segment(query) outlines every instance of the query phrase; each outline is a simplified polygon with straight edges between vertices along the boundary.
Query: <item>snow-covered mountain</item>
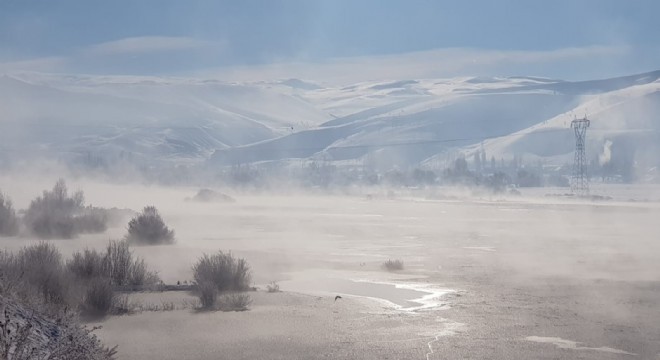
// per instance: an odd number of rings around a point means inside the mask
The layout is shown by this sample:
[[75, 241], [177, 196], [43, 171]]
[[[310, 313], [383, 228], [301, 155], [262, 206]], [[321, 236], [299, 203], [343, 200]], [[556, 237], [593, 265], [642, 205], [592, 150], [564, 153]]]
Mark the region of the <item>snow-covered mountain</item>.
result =
[[588, 116], [593, 122], [588, 136], [590, 149], [598, 151], [606, 140], [629, 138], [633, 132], [638, 139], [655, 139], [660, 124], [660, 70], [650, 73], [604, 80], [572, 82], [530, 77], [498, 78], [466, 78], [446, 80], [414, 80], [383, 83], [363, 83], [340, 88], [326, 88], [307, 92], [304, 98], [337, 117], [315, 128], [254, 144], [218, 150], [212, 158], [213, 163], [226, 164], [262, 161], [278, 161], [290, 158], [314, 158], [326, 161], [366, 161], [384, 168], [413, 166], [450, 161], [460, 153], [467, 155], [483, 149], [489, 158], [509, 158], [518, 155], [566, 162], [571, 155], [575, 144], [569, 122], [576, 117]]
[[182, 161], [207, 159], [216, 149], [229, 148], [274, 138], [291, 132], [291, 128], [307, 128], [327, 120], [330, 116], [297, 97], [289, 85], [281, 84], [255, 84], [247, 85], [183, 79], [115, 77], [65, 76], [27, 73], [0, 77], [0, 141], [5, 152], [48, 156], [56, 154], [64, 158], [91, 157], [106, 159], [120, 157]]
[[588, 146], [593, 155], [603, 150], [604, 144], [657, 144], [660, 121], [660, 71], [642, 74], [603, 80], [572, 82], [534, 77], [421, 79], [368, 82], [337, 86], [294, 79], [271, 82], [233, 83], [210, 79], [69, 75], [17, 73], [0, 76], [0, 155], [7, 159], [26, 157], [54, 157], [68, 161], [98, 162], [129, 161], [208, 162], [213, 166], [271, 162], [288, 162], [292, 159], [320, 159], [339, 162], [367, 162], [384, 168], [439, 164], [463, 154], [485, 151], [488, 157], [507, 158], [517, 155], [559, 162], [570, 160], [574, 143], [569, 121], [586, 115], [593, 121], [588, 133]]

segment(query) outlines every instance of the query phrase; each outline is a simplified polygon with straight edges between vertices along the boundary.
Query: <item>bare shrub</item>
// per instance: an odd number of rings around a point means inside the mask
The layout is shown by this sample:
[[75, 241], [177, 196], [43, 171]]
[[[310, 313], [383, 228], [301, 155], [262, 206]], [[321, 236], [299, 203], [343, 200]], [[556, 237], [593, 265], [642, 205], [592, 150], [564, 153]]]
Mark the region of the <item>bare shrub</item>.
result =
[[161, 304], [161, 310], [164, 311], [172, 311], [176, 310], [176, 304], [175, 306], [174, 302], [167, 302], [163, 301]]
[[131, 285], [135, 286], [150, 285], [156, 284], [160, 280], [155, 272], [149, 271], [143, 259], [139, 258], [134, 258], [132, 253], [129, 248], [129, 244], [124, 240], [110, 240], [106, 248], [105, 253], [100, 253], [95, 250], [84, 249], [84, 252], [77, 252], [73, 254], [71, 259], [67, 261], [67, 269], [80, 280], [90, 280], [100, 277], [108, 278], [113, 286], [126, 286]]
[[24, 324], [22, 325], [18, 325], [14, 328], [5, 330], [3, 325], [3, 344], [5, 348], [0, 351], [0, 355], [2, 359], [13, 360], [28, 360], [33, 359], [38, 349], [30, 346], [31, 324]]
[[59, 179], [51, 191], [43, 191], [42, 195], [33, 200], [27, 210], [23, 219], [28, 231], [40, 238], [72, 238], [81, 233], [96, 233], [105, 231], [107, 219], [104, 210], [84, 206], [84, 195], [81, 190], [69, 196], [65, 180]]
[[117, 346], [111, 348], [105, 347], [93, 332], [101, 327], [94, 327], [89, 329], [80, 325], [71, 317], [61, 317], [55, 321], [59, 328], [59, 335], [55, 338], [47, 345], [49, 349], [49, 359], [63, 359], [108, 360], [114, 359], [117, 352]]
[[216, 285], [210, 282], [203, 282], [198, 284], [197, 290], [199, 299], [200, 299], [200, 303], [203, 309], [211, 309], [215, 308], [216, 303], [218, 294], [218, 291]]
[[124, 240], [118, 241], [109, 241], [103, 263], [105, 274], [112, 280], [112, 284], [117, 286], [130, 285], [153, 285], [159, 281], [158, 276], [153, 272], [148, 271], [144, 260], [140, 258], [133, 258], [133, 255], [129, 248], [128, 242]]
[[24, 219], [27, 228], [34, 234], [42, 238], [70, 238], [75, 235], [74, 230], [73, 215], [83, 208], [84, 200], [84, 196], [82, 192], [76, 192], [73, 196], [69, 197], [67, 186], [63, 179], [59, 179], [51, 191], [43, 191], [42, 196], [38, 197], [32, 201], [26, 212]]
[[226, 294], [220, 297], [219, 302], [219, 309], [223, 311], [246, 311], [252, 302], [251, 297], [247, 294], [235, 293], [230, 294]]
[[23, 248], [16, 254], [5, 252], [0, 252], [0, 286], [1, 294], [18, 298], [34, 306], [40, 306], [45, 308], [52, 308], [56, 310], [60, 307], [70, 304], [74, 299], [72, 288], [66, 272], [63, 268], [60, 252], [52, 245], [44, 242]]
[[86, 249], [82, 252], [75, 252], [66, 264], [68, 270], [79, 279], [91, 279], [104, 276], [104, 255], [103, 255], [95, 250]]
[[32, 330], [32, 324], [28, 322], [19, 323], [18, 321], [13, 321], [7, 309], [4, 309], [4, 318], [0, 322], [0, 358], [5, 359], [23, 359], [27, 360], [36, 355], [37, 349], [31, 345], [30, 337]]
[[136, 286], [143, 285], [147, 283], [153, 284], [153, 280], [151, 275], [147, 269], [146, 262], [142, 259], [136, 259], [132, 261], [129, 271], [128, 281], [128, 285], [132, 285]]
[[18, 222], [15, 211], [12, 204], [11, 200], [0, 191], [0, 236], [13, 236], [17, 234], [19, 229]]
[[14, 298], [51, 316], [56, 316], [67, 309], [74, 309], [76, 313], [92, 318], [102, 317], [110, 313], [117, 313], [122, 298], [115, 295], [115, 286], [128, 285], [141, 285], [154, 283], [158, 280], [156, 274], [148, 271], [145, 262], [141, 259], [134, 259], [126, 241], [110, 241], [105, 254], [92, 250], [76, 253], [65, 264], [58, 249], [52, 244], [44, 242], [22, 248], [17, 254], [0, 251], [0, 297], [5, 296]]
[[85, 294], [83, 298], [81, 306], [82, 314], [87, 317], [94, 318], [104, 317], [106, 315], [110, 312], [115, 304], [115, 296], [112, 285], [108, 279], [102, 278], [97, 278], [90, 281], [87, 285]]
[[[176, 303], [169, 301], [162, 301], [160, 304], [156, 303], [139, 303], [134, 306], [135, 311], [140, 312], [150, 312], [173, 311], [177, 309]], [[185, 303], [184, 306], [185, 308]]]
[[153, 206], [146, 206], [140, 214], [130, 220], [128, 226], [128, 233], [125, 238], [132, 243], [147, 245], [170, 244], [174, 243], [174, 231], [167, 227], [157, 209]]
[[14, 266], [16, 267], [14, 271], [20, 272], [23, 280], [22, 289], [22, 294], [28, 296], [32, 291], [39, 295], [45, 304], [54, 304], [59, 305], [68, 304], [71, 299], [70, 292], [70, 282], [65, 271], [61, 255], [59, 251], [53, 244], [43, 242], [34, 245], [22, 248], [16, 256]]
[[126, 241], [118, 241], [110, 240], [107, 246], [103, 261], [104, 274], [109, 277], [114, 285], [128, 285], [131, 277], [132, 259], [132, 254]]
[[159, 280], [156, 274], [148, 270], [144, 260], [133, 257], [126, 241], [110, 241], [105, 253], [90, 250], [74, 253], [71, 259], [64, 263], [60, 253], [54, 245], [44, 242], [23, 248], [16, 255], [0, 251], [0, 294], [14, 297], [49, 314], [54, 315], [68, 308], [79, 310], [82, 315], [90, 317], [101, 317], [109, 313], [117, 313], [118, 300], [114, 292], [116, 286], [133, 285], [153, 285]]
[[124, 294], [120, 295], [115, 294], [110, 312], [111, 314], [116, 315], [121, 315], [132, 314], [136, 312], [140, 308], [140, 304], [135, 302], [131, 302], [128, 295]]
[[40, 359], [71, 359], [112, 360], [116, 354], [116, 347], [112, 348], [105, 347], [92, 332], [98, 328], [88, 329], [80, 326], [72, 315], [64, 312], [54, 319], [47, 316], [36, 309], [27, 307], [10, 298], [0, 298], [0, 304], [2, 304], [2, 315], [0, 319], [0, 359], [17, 360]]
[[185, 301], [181, 301], [182, 306], [177, 306], [176, 302], [168, 301], [162, 301], [159, 303], [153, 303], [149, 302], [145, 303], [141, 302], [136, 302], [130, 303], [126, 300], [126, 305], [130, 312], [130, 313], [143, 312], [160, 312], [173, 311], [179, 308], [200, 308], [199, 301], [195, 301], [195, 306], [190, 306], [189, 302], [190, 300]]
[[181, 302], [183, 308], [198, 309], [202, 307], [201, 304], [201, 302], [197, 299], [192, 298], [190, 299], [183, 299]]
[[240, 259], [234, 258], [232, 254], [220, 251], [216, 254], [210, 255], [204, 254], [192, 268], [194, 278], [197, 284], [210, 283], [215, 285], [218, 291], [240, 291], [249, 289], [251, 278], [250, 268], [245, 259]]
[[393, 259], [389, 259], [382, 264], [383, 269], [387, 270], [388, 271], [396, 271], [403, 270], [404, 266], [404, 264], [402, 260], [398, 259], [392, 260]]
[[267, 285], [266, 284], [267, 292], [270, 293], [280, 292], [280, 288], [279, 284], [276, 281], [272, 281], [272, 282]]
[[17, 287], [23, 283], [22, 279], [24, 274], [18, 265], [17, 257], [11, 252], [0, 250], [0, 295], [11, 295]]

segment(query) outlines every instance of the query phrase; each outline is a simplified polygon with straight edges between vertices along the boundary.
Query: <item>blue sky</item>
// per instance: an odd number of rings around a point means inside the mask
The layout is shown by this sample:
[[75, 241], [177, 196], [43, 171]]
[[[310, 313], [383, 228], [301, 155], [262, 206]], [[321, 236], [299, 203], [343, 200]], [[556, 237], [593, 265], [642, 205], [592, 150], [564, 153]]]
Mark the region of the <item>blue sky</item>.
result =
[[[203, 73], [204, 69], [219, 69], [235, 67], [257, 67], [275, 63], [327, 64], [341, 58], [381, 56], [450, 49], [470, 49], [490, 56], [475, 55], [469, 62], [482, 65], [451, 66], [457, 76], [473, 71], [478, 75], [524, 75], [523, 71], [543, 76], [575, 78], [612, 76], [658, 69], [660, 64], [659, 20], [660, 2], [652, 0], [619, 1], [609, 0], [492, 0], [488, 1], [374, 0], [225, 1], [121, 0], [104, 1], [94, 0], [59, 1], [0, 0], [0, 71], [22, 70], [119, 74], [172, 74]], [[547, 54], [547, 59], [538, 56], [527, 62], [509, 61], [517, 54]], [[566, 54], [566, 49], [583, 49], [584, 53], [556, 57], [557, 53]], [[454, 56], [445, 54], [438, 62], [452, 61]], [[492, 65], [494, 51], [500, 56], [498, 65]], [[450, 70], [438, 75], [453, 75]]]

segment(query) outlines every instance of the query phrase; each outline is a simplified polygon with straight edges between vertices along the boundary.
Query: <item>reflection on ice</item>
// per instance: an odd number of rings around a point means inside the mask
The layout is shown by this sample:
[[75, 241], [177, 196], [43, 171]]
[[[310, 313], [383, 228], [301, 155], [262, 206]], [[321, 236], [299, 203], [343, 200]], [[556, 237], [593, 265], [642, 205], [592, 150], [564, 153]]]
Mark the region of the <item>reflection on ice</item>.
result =
[[338, 277], [326, 276], [299, 278], [294, 277], [293, 279], [281, 282], [281, 290], [328, 296], [333, 296], [337, 295], [369, 298], [396, 310], [409, 311], [414, 311], [426, 309], [437, 309], [443, 306], [441, 299], [444, 295], [454, 291], [447, 289], [442, 289], [430, 284], [421, 284], [413, 282], [389, 282], [370, 279], [350, 279]]

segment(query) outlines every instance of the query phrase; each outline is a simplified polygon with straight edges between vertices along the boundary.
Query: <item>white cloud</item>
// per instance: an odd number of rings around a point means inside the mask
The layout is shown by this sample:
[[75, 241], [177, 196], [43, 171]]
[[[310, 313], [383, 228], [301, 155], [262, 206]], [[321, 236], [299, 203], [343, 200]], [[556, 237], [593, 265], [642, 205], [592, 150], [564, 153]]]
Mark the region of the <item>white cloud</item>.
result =
[[50, 72], [58, 72], [64, 67], [65, 67], [68, 61], [66, 57], [45, 57], [41, 58], [38, 58], [7, 62], [0, 62], [0, 73], [5, 73], [17, 71], [27, 71]]
[[213, 42], [187, 37], [142, 36], [144, 37], [133, 37], [97, 44], [83, 50], [84, 55], [100, 56], [111, 55], [144, 54], [158, 52], [172, 52], [188, 50], [202, 49], [214, 47], [216, 50], [225, 46], [221, 43]]
[[[144, 37], [133, 37], [97, 44], [74, 51], [67, 55], [15, 60], [2, 62], [2, 58], [0, 55], [0, 72], [30, 71], [43, 72], [65, 72], [69, 73], [102, 71], [109, 63], [124, 58], [131, 58], [137, 55], [159, 55], [163, 53], [175, 54], [188, 52], [192, 52], [190, 66], [194, 66], [195, 56], [207, 56], [211, 54], [217, 56], [223, 53], [227, 48], [226, 44], [220, 41], [208, 41], [187, 37], [142, 36]], [[126, 72], [130, 73], [134, 70], [127, 67]]]
[[[171, 70], [180, 75], [185, 75], [180, 69], [188, 67], [187, 74], [199, 77], [208, 77], [234, 81], [256, 81], [289, 78], [299, 78], [338, 84], [354, 83], [359, 81], [426, 78], [447, 78], [461, 76], [497, 76], [501, 75], [572, 76], [564, 74], [579, 74], [580, 78], [609, 77], [618, 72], [631, 73], [626, 61], [637, 53], [634, 49], [626, 47], [602, 46], [593, 46], [577, 48], [567, 48], [545, 51], [491, 50], [464, 48], [450, 48], [390, 55], [337, 58], [318, 62], [284, 61], [261, 65], [237, 66], [203, 69], [196, 67], [196, 61], [217, 57], [227, 49], [224, 43], [207, 41], [186, 37], [132, 37], [91, 46], [80, 50], [66, 57], [47, 57], [0, 63], [0, 72], [22, 71], [57, 72], [103, 72], [104, 67], [123, 57], [131, 58], [135, 55], [155, 55], [165, 53], [192, 52], [188, 63], [177, 63], [177, 68]], [[160, 72], [166, 74], [169, 70], [163, 67]], [[125, 73], [134, 73], [131, 68], [127, 68]]]
[[[621, 58], [629, 55], [629, 49], [624, 47], [590, 46], [579, 48], [566, 48], [547, 51], [489, 50], [466, 48], [451, 48], [391, 55], [338, 58], [316, 63], [307, 62], [270, 64], [257, 66], [243, 66], [212, 69], [196, 72], [195, 75], [219, 77], [231, 80], [248, 80], [252, 81], [293, 77], [335, 83], [353, 83], [359, 81], [416, 78], [436, 78], [477, 75], [498, 75], [509, 72], [513, 75], [516, 69], [524, 67], [534, 67], [551, 69], [555, 66], [573, 64], [577, 68], [588, 63], [594, 64], [602, 62], [604, 58]], [[518, 75], [539, 75], [525, 73], [523, 69]]]

